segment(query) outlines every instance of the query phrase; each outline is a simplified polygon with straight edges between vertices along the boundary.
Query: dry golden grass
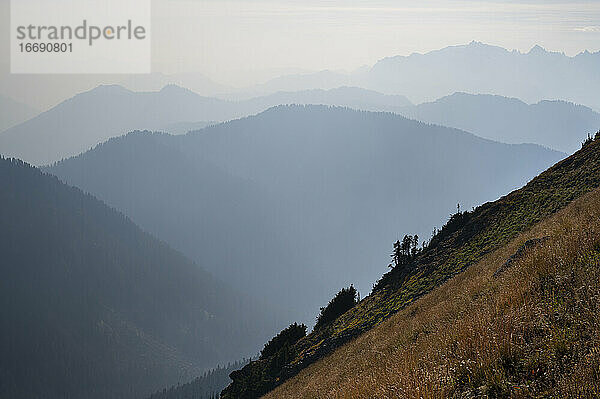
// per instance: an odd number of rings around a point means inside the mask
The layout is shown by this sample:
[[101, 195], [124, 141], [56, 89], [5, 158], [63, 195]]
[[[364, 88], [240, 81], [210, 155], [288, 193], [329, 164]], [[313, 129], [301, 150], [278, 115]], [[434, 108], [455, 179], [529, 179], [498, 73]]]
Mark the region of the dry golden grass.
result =
[[[388, 398], [493, 397], [594, 397], [600, 394], [600, 190], [584, 196], [553, 216], [539, 223], [504, 247], [486, 256], [483, 260], [415, 302], [385, 322], [307, 368], [269, 394], [264, 398]], [[532, 249], [496, 278], [493, 273], [527, 240], [547, 236], [551, 237]]]

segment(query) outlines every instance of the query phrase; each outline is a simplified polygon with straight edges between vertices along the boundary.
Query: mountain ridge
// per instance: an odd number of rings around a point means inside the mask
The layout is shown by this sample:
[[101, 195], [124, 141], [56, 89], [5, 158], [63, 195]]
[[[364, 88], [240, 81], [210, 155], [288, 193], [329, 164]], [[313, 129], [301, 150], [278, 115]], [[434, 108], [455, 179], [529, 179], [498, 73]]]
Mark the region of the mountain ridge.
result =
[[[517, 97], [527, 102], [536, 102], [546, 98], [557, 98], [587, 105], [599, 111], [600, 105], [593, 95], [596, 88], [600, 87], [600, 81], [594, 72], [600, 64], [600, 52], [590, 53], [581, 53], [572, 57], [535, 47], [527, 54], [481, 43], [473, 42], [466, 45], [452, 46], [418, 55], [389, 57], [376, 63], [368, 72], [357, 78], [361, 81], [361, 86], [388, 93], [401, 92], [414, 102], [429, 101], [459, 91], [496, 94], [512, 97]], [[441, 77], [434, 82], [431, 80], [431, 76]]]
[[[26, 160], [38, 165], [45, 165], [79, 154], [112, 137], [116, 137], [134, 130], [151, 130], [179, 134], [220, 122], [256, 114], [274, 106], [288, 104], [316, 104], [348, 107], [359, 110], [391, 112], [415, 119], [461, 129], [492, 140], [510, 143], [533, 143], [569, 153], [573, 152], [598, 121], [600, 114], [588, 108], [570, 102], [543, 100], [534, 104], [515, 104], [518, 100], [497, 95], [454, 93], [431, 102], [412, 105], [405, 96], [384, 94], [367, 89], [344, 86], [328, 90], [317, 89], [294, 92], [281, 92], [240, 101], [233, 101], [201, 96], [187, 89], [174, 85], [165, 86], [159, 91], [135, 92], [118, 85], [103, 85], [74, 97], [28, 121], [0, 133], [0, 153]], [[572, 134], [561, 134], [568, 129]], [[486, 118], [495, 121], [487, 123]]]
[[251, 115], [282, 103], [320, 103], [332, 105], [349, 105], [370, 110], [392, 110], [411, 104], [404, 96], [390, 96], [359, 88], [343, 87], [327, 90], [309, 90], [298, 92], [279, 92], [266, 96], [240, 101], [234, 101], [202, 96], [186, 88], [171, 84], [158, 91], [135, 92], [120, 85], [101, 85], [89, 91], [80, 93], [31, 119], [0, 133], [0, 153], [17, 157], [38, 165], [46, 165], [79, 154], [112, 137], [117, 137], [134, 130], [166, 130], [170, 133], [182, 133], [178, 125], [184, 123], [198, 123], [211, 124], [207, 121], [225, 121]]
[[0, 344], [0, 373], [4, 376], [0, 385], [0, 396], [15, 398], [82, 397], [91, 398], [133, 398], [146, 396], [160, 388], [197, 375], [207, 368], [256, 351], [263, 335], [278, 324], [277, 316], [249, 298], [234, 291], [178, 252], [143, 231], [124, 215], [95, 198], [19, 160], [0, 158], [0, 179], [4, 188], [0, 193], [0, 248], [4, 259], [0, 264], [4, 277], [0, 283], [0, 303], [4, 310], [0, 318], [3, 334]]
[[324, 74], [337, 85], [349, 85], [361, 87], [387, 94], [401, 94], [407, 96], [412, 103], [428, 102], [455, 92], [487, 93], [519, 98], [529, 103], [549, 98], [565, 100], [587, 105], [600, 113], [600, 104], [595, 95], [600, 83], [595, 72], [600, 66], [600, 51], [595, 52], [583, 51], [574, 56], [568, 56], [564, 53], [548, 51], [538, 45], [533, 46], [528, 53], [473, 41], [471, 43], [445, 47], [427, 52], [385, 57], [375, 62], [370, 68], [358, 70], [348, 74], [329, 71], [320, 71], [310, 74], [281, 76], [257, 87], [268, 87], [270, 91], [306, 88], [318, 88]]
[[577, 150], [588, 134], [593, 134], [600, 124], [600, 114], [585, 106], [561, 100], [543, 100], [530, 105], [517, 98], [509, 98], [499, 95], [473, 94], [458, 92], [433, 101], [405, 108], [398, 112], [405, 116], [426, 122], [462, 129], [492, 140], [509, 143], [534, 143], [571, 154]]

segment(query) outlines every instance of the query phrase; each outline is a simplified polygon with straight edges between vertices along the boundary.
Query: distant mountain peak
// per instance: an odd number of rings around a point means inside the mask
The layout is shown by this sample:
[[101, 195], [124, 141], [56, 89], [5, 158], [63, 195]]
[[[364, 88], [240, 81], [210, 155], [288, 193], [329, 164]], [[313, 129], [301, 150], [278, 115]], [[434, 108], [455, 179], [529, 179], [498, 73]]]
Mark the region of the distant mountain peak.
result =
[[443, 51], [460, 48], [475, 49], [481, 50], [482, 49], [493, 49], [507, 51], [505, 48], [498, 46], [490, 44], [475, 40], [473, 40], [467, 44], [448, 46], [441, 49], [432, 51], [431, 53], [438, 51]]
[[592, 52], [586, 49], [583, 51], [582, 51], [575, 56], [577, 57], [581, 56], [583, 57], [587, 57], [600, 56], [600, 51]]
[[128, 89], [123, 86], [116, 84], [102, 84], [87, 92], [80, 93], [80, 94], [93, 93], [132, 93], [132, 91]]
[[543, 54], [547, 53], [546, 49], [545, 49], [539, 45], [535, 44], [537, 45], [533, 46], [527, 54]]
[[473, 40], [467, 45], [470, 46], [474, 47], [479, 46], [486, 47], [490, 47], [490, 45], [484, 43], [479, 41]]
[[187, 93], [195, 93], [189, 89], [183, 87], [176, 84], [167, 84], [159, 91], [163, 93], [168, 92], [178, 93], [176, 92]]
[[457, 50], [494, 50], [502, 52], [509, 52], [505, 48], [489, 44], [474, 40], [473, 39], [470, 43], [466, 44], [453, 45], [422, 53], [416, 52], [411, 53], [409, 56], [400, 55], [385, 57], [379, 60], [375, 65], [381, 64], [385, 64], [390, 62], [394, 62], [405, 59], [425, 57], [437, 54], [442, 54], [451, 52]]

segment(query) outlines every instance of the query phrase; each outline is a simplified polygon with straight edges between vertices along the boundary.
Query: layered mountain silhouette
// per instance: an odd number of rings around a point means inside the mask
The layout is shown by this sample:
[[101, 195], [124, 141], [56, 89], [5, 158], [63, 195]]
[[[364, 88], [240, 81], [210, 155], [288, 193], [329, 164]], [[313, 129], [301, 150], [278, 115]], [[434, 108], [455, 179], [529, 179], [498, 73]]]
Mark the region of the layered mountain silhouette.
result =
[[485, 140], [463, 131], [422, 123], [389, 113], [376, 113], [324, 106], [278, 106], [258, 115], [213, 126], [181, 136], [139, 132], [109, 141], [84, 154], [57, 164], [47, 169], [65, 181], [95, 195], [121, 210], [138, 224], [195, 260], [238, 289], [260, 295], [266, 300], [286, 307], [301, 319], [311, 323], [314, 310], [340, 287], [353, 283], [364, 292], [370, 290], [372, 282], [385, 270], [390, 242], [399, 234], [413, 232], [424, 238], [460, 203], [463, 209], [497, 198], [503, 193], [521, 185], [540, 171], [562, 158], [563, 154], [534, 145], [509, 145]]
[[2, 94], [15, 100], [28, 105], [36, 109], [47, 110], [72, 97], [74, 93], [79, 93], [91, 90], [101, 84], [106, 85], [120, 85], [130, 90], [143, 92], [156, 91], [168, 85], [176, 85], [188, 88], [204, 96], [215, 96], [233, 91], [233, 87], [220, 84], [216, 82], [199, 72], [189, 73], [166, 74], [159, 72], [155, 72], [148, 74], [118, 75], [104, 74], [99, 75], [93, 74], [63, 75], [59, 74], [10, 74], [6, 73], [0, 75], [0, 86], [2, 90]]
[[112, 137], [119, 136], [136, 129], [159, 129], [171, 123], [219, 120], [231, 117], [225, 101], [201, 96], [176, 86], [167, 86], [158, 92], [133, 92], [120, 86], [100, 86], [93, 90], [79, 94], [30, 120], [0, 134], [0, 153], [10, 156], [14, 156], [37, 165], [47, 164], [66, 157], [76, 155]]
[[519, 98], [528, 102], [536, 102], [542, 99], [561, 99], [578, 103], [600, 109], [600, 102], [595, 94], [600, 84], [600, 78], [596, 72], [600, 64], [600, 52], [595, 53], [583, 52], [574, 57], [567, 56], [563, 53], [550, 52], [537, 45], [528, 52], [510, 51], [503, 48], [474, 41], [467, 45], [451, 46], [424, 54], [390, 57], [378, 61], [364, 77], [364, 86], [386, 92], [401, 92], [417, 102], [430, 100], [459, 91], [474, 93], [487, 93]]
[[488, 139], [510, 143], [536, 143], [571, 154], [581, 147], [581, 142], [585, 139], [587, 134], [593, 134], [600, 125], [600, 114], [587, 107], [562, 101], [543, 101], [529, 105], [517, 99], [490, 95], [474, 95], [463, 93], [457, 93], [432, 102], [406, 108], [399, 113], [423, 121], [462, 129]]
[[122, 135], [133, 130], [156, 130], [179, 134], [208, 125], [215, 121], [224, 121], [261, 112], [275, 105], [292, 103], [338, 105], [362, 109], [391, 111], [411, 104], [404, 96], [390, 96], [362, 89], [344, 87], [331, 90], [311, 90], [293, 93], [284, 92], [237, 102], [201, 96], [181, 87], [170, 85], [157, 92], [134, 92], [119, 86], [102, 86], [74, 97], [30, 120], [0, 134], [0, 153], [20, 158], [37, 165], [48, 164], [81, 153], [110, 138]]
[[221, 96], [238, 100], [267, 95], [281, 91], [301, 91], [315, 89], [331, 89], [343, 86], [354, 86], [390, 94], [406, 95], [413, 103], [427, 102], [456, 92], [487, 93], [519, 98], [528, 103], [534, 103], [546, 99], [560, 99], [588, 106], [600, 112], [600, 103], [596, 95], [600, 81], [596, 73], [600, 64], [600, 52], [584, 51], [573, 57], [557, 52], [549, 51], [537, 45], [525, 53], [474, 41], [468, 44], [447, 47], [422, 54], [416, 53], [407, 56], [399, 55], [381, 59], [372, 66], [365, 66], [349, 73], [331, 70], [285, 74], [256, 85], [239, 89], [216, 83], [200, 73], [167, 75], [159, 73], [144, 75], [134, 75], [126, 78], [116, 75], [84, 75], [64, 77], [5, 75], [0, 82], [4, 89], [3, 94], [39, 109], [47, 109], [77, 92], [81, 92], [97, 86], [98, 82], [118, 84], [136, 91], [154, 91], [171, 84], [186, 87], [204, 96]]
[[133, 130], [155, 130], [175, 134], [183, 134], [218, 122], [251, 115], [281, 104], [316, 104], [344, 106], [360, 110], [393, 112], [424, 121], [459, 128], [489, 139], [511, 143], [534, 143], [571, 153], [579, 146], [583, 138], [598, 125], [599, 114], [586, 107], [560, 101], [544, 101], [530, 106], [516, 99], [497, 96], [457, 93], [430, 103], [412, 105], [405, 96], [397, 95], [385, 95], [374, 91], [352, 87], [340, 87], [328, 90], [315, 89], [296, 92], [281, 92], [240, 101], [232, 101], [200, 96], [177, 86], [168, 86], [157, 92], [133, 92], [120, 86], [101, 86], [91, 91], [80, 94], [48, 111], [0, 134], [0, 153], [17, 157], [38, 165], [48, 164], [81, 153], [110, 138], [119, 136]]
[[353, 82], [353, 78], [348, 74], [341, 72], [329, 70], [322, 70], [324, 71], [297, 73], [284, 75], [271, 79], [265, 83], [259, 84], [249, 89], [250, 93], [259, 93], [266, 94], [283, 91], [324, 90], [332, 89], [342, 86], [351, 86]]
[[263, 305], [237, 293], [176, 251], [141, 230], [125, 216], [96, 199], [18, 160], [0, 158], [0, 245], [2, 278], [0, 282], [0, 326], [2, 333], [0, 344], [0, 397], [13, 398], [133, 398], [144, 397], [161, 388], [192, 379], [214, 365], [255, 353], [275, 326], [275, 313]]
[[187, 132], [198, 130], [217, 123], [213, 121], [202, 121], [198, 122], [180, 122], [172, 123], [165, 125], [158, 130], [162, 132], [166, 132], [166, 133], [175, 135], [189, 133]]
[[269, 95], [249, 99], [239, 103], [246, 108], [242, 111], [258, 110], [262, 111], [277, 105], [288, 105], [292, 104], [301, 105], [326, 105], [347, 107], [360, 110], [375, 111], [396, 112], [405, 107], [412, 106], [412, 104], [404, 95], [387, 95], [374, 91], [355, 87], [341, 86], [325, 90], [323, 89], [311, 89], [296, 91], [279, 91]]
[[298, 90], [302, 88], [327, 88], [319, 85], [329, 82], [366, 88], [385, 93], [406, 95], [412, 102], [418, 103], [433, 100], [456, 92], [487, 93], [519, 98], [529, 103], [534, 103], [544, 99], [560, 99], [586, 105], [600, 112], [600, 101], [597, 95], [600, 88], [600, 52], [592, 53], [585, 51], [573, 57], [561, 53], [548, 51], [537, 45], [526, 53], [473, 41], [465, 45], [451, 46], [423, 54], [415, 53], [408, 56], [395, 56], [381, 59], [370, 68], [363, 68], [350, 74], [328, 71], [279, 77], [257, 87], [256, 90]]

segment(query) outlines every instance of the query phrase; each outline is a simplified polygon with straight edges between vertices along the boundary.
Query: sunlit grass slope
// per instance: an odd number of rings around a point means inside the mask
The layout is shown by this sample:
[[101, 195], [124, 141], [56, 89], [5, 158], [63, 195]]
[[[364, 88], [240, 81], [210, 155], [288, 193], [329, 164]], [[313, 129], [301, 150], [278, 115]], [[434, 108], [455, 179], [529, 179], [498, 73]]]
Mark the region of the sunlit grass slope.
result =
[[[542, 173], [525, 186], [496, 201], [485, 204], [471, 211], [455, 214], [423, 251], [407, 266], [397, 267], [382, 277], [371, 294], [353, 308], [342, 315], [327, 327], [313, 332], [294, 345], [295, 359], [282, 367], [267, 359], [253, 362], [234, 375], [233, 382], [223, 393], [224, 398], [251, 398], [266, 393], [339, 347], [360, 336], [359, 343], [368, 338], [360, 335], [379, 325], [423, 296], [479, 262], [485, 257], [507, 245], [541, 221], [567, 206], [573, 201], [600, 186], [600, 140], [591, 140], [581, 150]], [[397, 355], [407, 362], [407, 369], [412, 367], [414, 382], [424, 387], [422, 380], [429, 378], [427, 373], [421, 375], [417, 370], [430, 370], [424, 366], [416, 368], [405, 355]], [[477, 385], [477, 376], [469, 374], [471, 365], [465, 364], [465, 386]], [[349, 359], [346, 366], [339, 371], [354, 381], [355, 375], [349, 371], [355, 366]], [[459, 279], [482, 278], [475, 268]], [[433, 369], [441, 363], [429, 357], [423, 357]], [[446, 380], [437, 382], [443, 387], [453, 386], [453, 380]], [[393, 390], [406, 385], [402, 382], [389, 388], [390, 395], [394, 397]], [[379, 367], [376, 358], [370, 357], [370, 363], [374, 369]], [[416, 353], [422, 349], [413, 345], [408, 345]], [[425, 328], [422, 335], [437, 330]], [[472, 310], [463, 308], [462, 313], [471, 314]], [[365, 389], [363, 385], [355, 385], [356, 389]], [[399, 348], [402, 341], [397, 338], [396, 342]], [[517, 250], [508, 246], [506, 251]], [[404, 396], [399, 390], [395, 395]], [[370, 384], [366, 379], [361, 384]], [[409, 334], [410, 329], [402, 327]], [[440, 310], [440, 317], [445, 317]]]
[[479, 262], [413, 303], [380, 325], [337, 350], [331, 355], [310, 366], [266, 396], [270, 398], [353, 398], [508, 397], [598, 397], [600, 389], [600, 191], [595, 190], [515, 238], [507, 245], [487, 255]]

